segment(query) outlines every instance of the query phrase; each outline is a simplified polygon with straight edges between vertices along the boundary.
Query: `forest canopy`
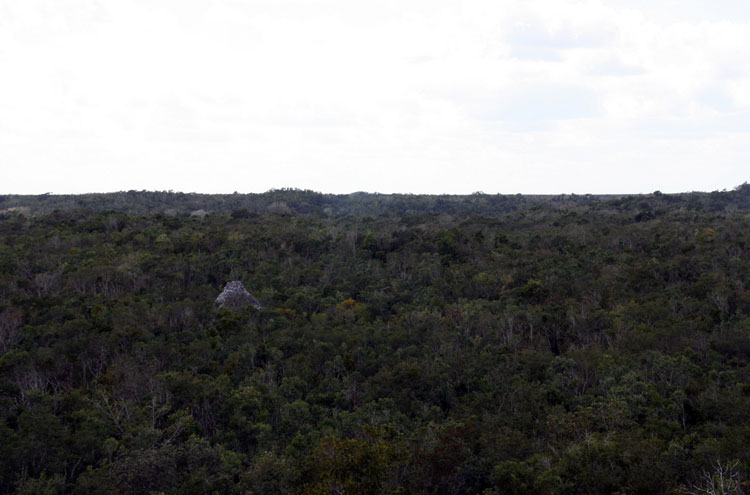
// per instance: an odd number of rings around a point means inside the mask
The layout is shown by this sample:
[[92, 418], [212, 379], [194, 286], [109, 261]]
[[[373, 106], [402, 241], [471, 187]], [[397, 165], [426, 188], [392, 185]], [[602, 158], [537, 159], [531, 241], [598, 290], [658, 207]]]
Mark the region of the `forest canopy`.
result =
[[[428, 196], [357, 194], [337, 196], [289, 189], [254, 195], [208, 195], [142, 191], [74, 196], [0, 196], [0, 493], [59, 494], [263, 494], [267, 493], [556, 494], [745, 493], [750, 475], [750, 186], [745, 184], [727, 192], [619, 196], [534, 196], [508, 195]], [[241, 281], [263, 307], [217, 308], [213, 303], [227, 281]]]

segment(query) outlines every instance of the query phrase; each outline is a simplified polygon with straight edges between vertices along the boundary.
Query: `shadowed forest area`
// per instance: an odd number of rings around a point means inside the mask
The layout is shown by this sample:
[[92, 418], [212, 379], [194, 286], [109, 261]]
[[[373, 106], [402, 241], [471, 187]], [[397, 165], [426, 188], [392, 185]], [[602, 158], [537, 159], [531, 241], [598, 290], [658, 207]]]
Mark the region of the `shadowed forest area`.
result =
[[[728, 192], [624, 196], [524, 196], [518, 195], [418, 196], [357, 193], [337, 196], [297, 190], [278, 190], [256, 195], [208, 195], [142, 191], [74, 196], [0, 196], [0, 494], [489, 494], [585, 494], [750, 493], [750, 184]], [[231, 311], [213, 304], [227, 281], [239, 280], [263, 306]]]

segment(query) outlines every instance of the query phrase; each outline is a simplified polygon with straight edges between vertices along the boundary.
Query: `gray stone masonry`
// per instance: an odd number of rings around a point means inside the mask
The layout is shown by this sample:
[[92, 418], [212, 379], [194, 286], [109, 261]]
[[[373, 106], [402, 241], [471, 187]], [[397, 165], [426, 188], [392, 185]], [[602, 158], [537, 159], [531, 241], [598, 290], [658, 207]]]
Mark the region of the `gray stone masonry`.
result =
[[251, 295], [240, 281], [229, 281], [226, 285], [222, 293], [216, 299], [215, 304], [221, 308], [239, 309], [246, 306], [251, 305], [257, 309], [261, 309], [261, 305], [258, 300]]

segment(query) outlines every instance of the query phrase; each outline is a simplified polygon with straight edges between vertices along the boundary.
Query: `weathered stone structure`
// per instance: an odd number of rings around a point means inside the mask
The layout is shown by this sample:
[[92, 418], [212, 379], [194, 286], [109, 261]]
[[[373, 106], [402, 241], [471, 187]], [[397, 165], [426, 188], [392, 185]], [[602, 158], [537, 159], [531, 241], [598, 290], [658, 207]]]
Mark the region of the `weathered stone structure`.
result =
[[222, 308], [239, 309], [249, 305], [254, 307], [257, 309], [261, 309], [262, 307], [259, 301], [249, 293], [240, 281], [229, 281], [226, 285], [222, 293], [217, 298], [215, 303], [218, 307]]

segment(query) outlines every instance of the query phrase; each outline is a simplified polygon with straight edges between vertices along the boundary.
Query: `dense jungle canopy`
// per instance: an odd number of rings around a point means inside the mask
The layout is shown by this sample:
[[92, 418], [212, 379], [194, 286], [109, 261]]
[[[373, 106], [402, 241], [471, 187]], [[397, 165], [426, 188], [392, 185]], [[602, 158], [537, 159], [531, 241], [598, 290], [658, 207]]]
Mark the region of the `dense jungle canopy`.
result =
[[[293, 189], [260, 194], [207, 195], [141, 191], [73, 196], [0, 196], [0, 493], [34, 494], [589, 494], [746, 493], [750, 470], [750, 188], [747, 184], [727, 192], [618, 196], [533, 196], [509, 195], [428, 196], [357, 194], [337, 196]], [[217, 309], [213, 303], [227, 281], [239, 280], [263, 305], [239, 310]]]

